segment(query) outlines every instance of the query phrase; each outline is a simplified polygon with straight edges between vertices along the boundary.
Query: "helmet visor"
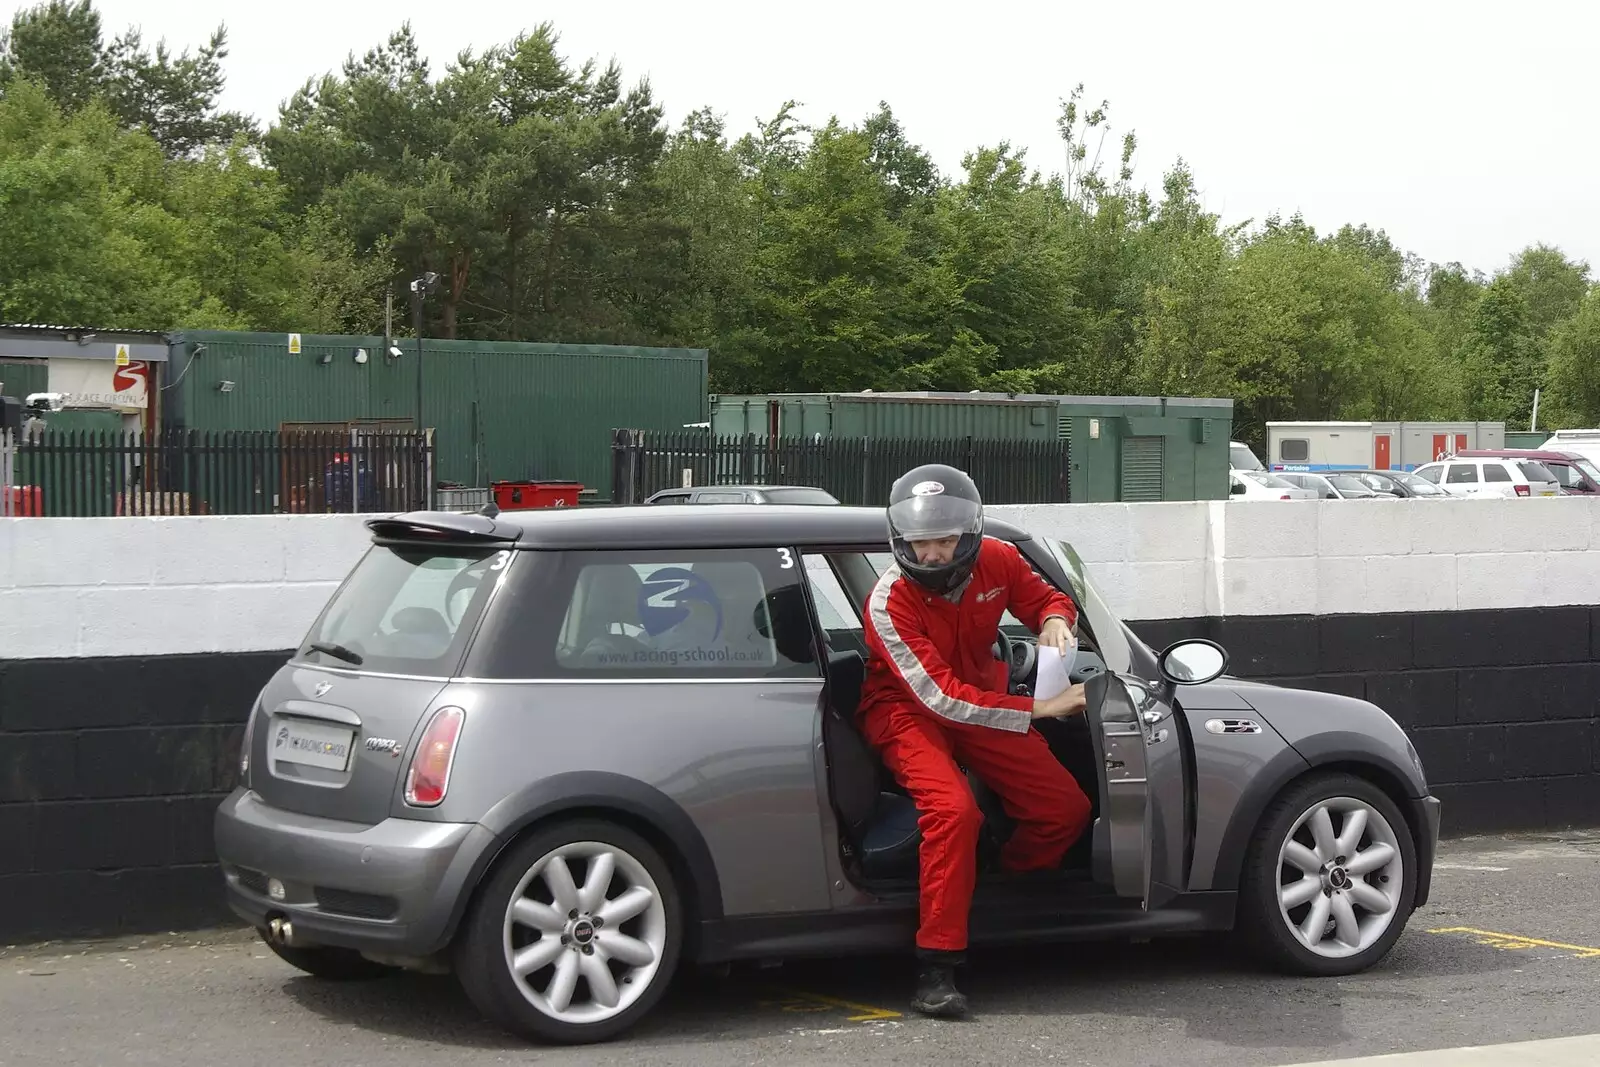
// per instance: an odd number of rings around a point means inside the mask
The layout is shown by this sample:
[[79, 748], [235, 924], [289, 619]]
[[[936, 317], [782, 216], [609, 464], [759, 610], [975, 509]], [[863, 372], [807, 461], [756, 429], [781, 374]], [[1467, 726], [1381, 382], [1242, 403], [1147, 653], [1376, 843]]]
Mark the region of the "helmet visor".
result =
[[913, 496], [895, 503], [888, 508], [888, 518], [895, 535], [909, 541], [933, 540], [979, 533], [982, 525], [982, 510], [980, 505], [970, 500], [946, 494]]

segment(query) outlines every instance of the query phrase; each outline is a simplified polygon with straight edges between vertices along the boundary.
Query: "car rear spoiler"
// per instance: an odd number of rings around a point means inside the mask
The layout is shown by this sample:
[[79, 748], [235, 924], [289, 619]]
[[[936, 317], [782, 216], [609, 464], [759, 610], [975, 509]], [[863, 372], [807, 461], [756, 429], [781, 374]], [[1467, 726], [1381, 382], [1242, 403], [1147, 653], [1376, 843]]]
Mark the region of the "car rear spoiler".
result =
[[375, 542], [449, 541], [459, 543], [503, 544], [516, 542], [521, 534], [520, 528], [497, 522], [483, 514], [425, 511], [418, 511], [368, 520], [365, 524], [372, 533]]

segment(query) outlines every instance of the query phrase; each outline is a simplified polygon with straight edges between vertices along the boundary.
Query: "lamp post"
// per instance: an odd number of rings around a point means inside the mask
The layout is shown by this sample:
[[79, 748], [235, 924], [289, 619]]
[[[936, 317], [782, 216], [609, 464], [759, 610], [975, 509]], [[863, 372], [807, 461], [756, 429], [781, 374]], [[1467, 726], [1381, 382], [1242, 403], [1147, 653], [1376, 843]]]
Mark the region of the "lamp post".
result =
[[414, 329], [417, 343], [416, 402], [416, 414], [418, 433], [424, 432], [423, 411], [423, 332], [422, 313], [424, 300], [438, 288], [440, 277], [436, 272], [428, 271], [410, 282]]

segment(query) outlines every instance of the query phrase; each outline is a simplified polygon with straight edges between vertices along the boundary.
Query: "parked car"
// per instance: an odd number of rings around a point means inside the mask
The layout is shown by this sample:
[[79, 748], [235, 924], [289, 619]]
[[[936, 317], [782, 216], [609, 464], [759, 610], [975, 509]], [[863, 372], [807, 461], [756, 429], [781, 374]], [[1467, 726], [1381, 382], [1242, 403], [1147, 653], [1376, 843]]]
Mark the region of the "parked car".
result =
[[831, 494], [819, 488], [804, 486], [731, 485], [709, 485], [658, 491], [646, 500], [646, 504], [720, 504], [753, 503], [824, 505], [837, 505], [841, 502]]
[[1600, 493], [1600, 469], [1588, 458], [1576, 452], [1517, 449], [1498, 450], [1468, 450], [1455, 454], [1461, 458], [1492, 458], [1528, 460], [1540, 464], [1554, 476], [1563, 495], [1579, 495]]
[[1419, 477], [1434, 483], [1453, 496], [1482, 497], [1535, 497], [1556, 496], [1560, 494], [1559, 483], [1551, 471], [1536, 461], [1453, 457], [1419, 466], [1414, 473]]
[[1318, 498], [1318, 493], [1313, 489], [1307, 489], [1286, 481], [1278, 474], [1260, 470], [1231, 470], [1230, 474], [1231, 498], [1251, 500], [1308, 500]]
[[1313, 490], [1319, 499], [1376, 499], [1380, 495], [1374, 488], [1343, 472], [1331, 472], [1327, 474], [1279, 471], [1273, 473], [1275, 477], [1301, 488]]
[[1235, 471], [1264, 470], [1264, 465], [1247, 444], [1239, 441], [1229, 441], [1229, 451], [1230, 469]]
[[[214, 834], [229, 906], [286, 962], [317, 977], [354, 978], [396, 967], [450, 969], [483, 1014], [524, 1036], [555, 1042], [591, 1042], [620, 1035], [654, 1007], [680, 964], [910, 950], [918, 912], [918, 812], [858, 732], [854, 716], [864, 675], [862, 610], [889, 559], [882, 508], [732, 505], [713, 508], [554, 509], [486, 515], [427, 512], [369, 519], [372, 541], [291, 658], [263, 688], [245, 726], [238, 786], [217, 810]], [[1035, 570], [1081, 609], [1069, 678], [1087, 686], [1085, 713], [1036, 725], [1094, 802], [1092, 827], [1061, 869], [1024, 881], [981, 875], [972, 910], [973, 945], [1230, 931], [1273, 967], [1308, 976], [1348, 976], [1382, 960], [1429, 893], [1441, 810], [1407, 735], [1382, 709], [1362, 699], [1227, 678], [1228, 653], [1211, 640], [1180, 640], [1157, 653], [1115, 615], [1071, 545], [991, 519], [986, 533], [1014, 543]], [[994, 646], [1018, 694], [1033, 690], [1040, 657], [1035, 638], [1013, 621]], [[987, 785], [972, 778], [987, 857], [1008, 832], [1009, 818]]]
[[1448, 499], [1450, 495], [1434, 483], [1411, 472], [1400, 471], [1364, 470], [1341, 472], [1344, 476], [1358, 479], [1378, 493], [1398, 498], [1436, 499]]

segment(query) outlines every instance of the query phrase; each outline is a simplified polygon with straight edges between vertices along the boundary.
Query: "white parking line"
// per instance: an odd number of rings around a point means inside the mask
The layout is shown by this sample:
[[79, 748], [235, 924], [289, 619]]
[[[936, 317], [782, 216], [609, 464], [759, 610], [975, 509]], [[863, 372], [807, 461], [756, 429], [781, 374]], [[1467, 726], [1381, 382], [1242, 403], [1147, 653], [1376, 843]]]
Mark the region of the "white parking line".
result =
[[1435, 870], [1450, 870], [1492, 872], [1505, 872], [1511, 869], [1507, 867], [1437, 862], [1433, 865]]
[[1301, 1064], [1297, 1067], [1433, 1067], [1581, 1067], [1590, 1067], [1600, 1061], [1600, 1033], [1580, 1036], [1484, 1046], [1471, 1046], [1406, 1053], [1387, 1054]]

